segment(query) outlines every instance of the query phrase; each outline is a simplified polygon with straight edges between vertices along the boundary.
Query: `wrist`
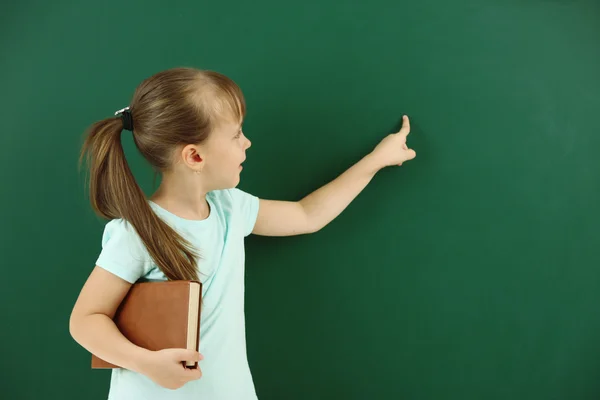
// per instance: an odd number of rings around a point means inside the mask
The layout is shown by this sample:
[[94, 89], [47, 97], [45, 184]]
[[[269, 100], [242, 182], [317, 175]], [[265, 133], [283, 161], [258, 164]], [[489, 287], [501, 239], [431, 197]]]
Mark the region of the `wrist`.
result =
[[151, 364], [151, 360], [154, 353], [154, 351], [148, 350], [137, 346], [134, 350], [131, 355], [131, 365], [129, 369], [136, 372], [144, 374], [147, 370], [149, 365]]
[[377, 158], [372, 154], [374, 153], [370, 153], [363, 157], [361, 161], [364, 165], [365, 170], [371, 175], [375, 175], [378, 171], [382, 169], [382, 166], [378, 163]]

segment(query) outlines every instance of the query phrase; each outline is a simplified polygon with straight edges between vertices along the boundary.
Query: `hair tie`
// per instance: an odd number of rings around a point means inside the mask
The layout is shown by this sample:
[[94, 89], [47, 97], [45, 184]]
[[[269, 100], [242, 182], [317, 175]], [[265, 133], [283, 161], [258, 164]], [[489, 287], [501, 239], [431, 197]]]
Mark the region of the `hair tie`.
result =
[[115, 112], [115, 116], [120, 114], [123, 125], [123, 130], [133, 131], [133, 120], [129, 107], [126, 107], [122, 109]]

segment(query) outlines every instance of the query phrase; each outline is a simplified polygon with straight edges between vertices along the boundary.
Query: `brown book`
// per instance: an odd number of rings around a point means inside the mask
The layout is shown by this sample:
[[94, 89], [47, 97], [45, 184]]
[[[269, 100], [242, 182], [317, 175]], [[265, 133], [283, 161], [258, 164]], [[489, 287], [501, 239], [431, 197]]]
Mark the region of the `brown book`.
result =
[[[113, 319], [117, 327], [126, 338], [136, 345], [149, 350], [160, 350], [170, 348], [180, 348], [198, 351], [200, 325], [201, 283], [197, 281], [178, 280], [178, 281], [142, 282], [133, 284], [117, 310]], [[92, 368], [96, 369], [105, 368], [121, 368], [92, 354]], [[198, 362], [186, 363], [186, 367], [196, 367]]]

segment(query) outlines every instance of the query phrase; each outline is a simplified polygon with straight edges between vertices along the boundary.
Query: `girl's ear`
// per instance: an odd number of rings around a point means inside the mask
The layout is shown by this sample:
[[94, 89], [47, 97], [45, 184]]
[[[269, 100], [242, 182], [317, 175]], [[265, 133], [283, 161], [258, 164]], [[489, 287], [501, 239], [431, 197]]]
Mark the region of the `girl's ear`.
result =
[[204, 157], [200, 146], [191, 144], [183, 147], [181, 153], [181, 157], [184, 164], [190, 168], [196, 171], [201, 170], [204, 166]]

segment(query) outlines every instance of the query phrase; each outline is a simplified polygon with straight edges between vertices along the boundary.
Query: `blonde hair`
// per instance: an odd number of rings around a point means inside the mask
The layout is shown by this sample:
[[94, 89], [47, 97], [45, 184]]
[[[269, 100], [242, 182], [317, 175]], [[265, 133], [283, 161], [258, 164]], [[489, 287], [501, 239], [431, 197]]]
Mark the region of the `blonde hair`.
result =
[[[246, 112], [245, 101], [239, 86], [221, 73], [191, 68], [175, 68], [160, 72], [144, 80], [135, 90], [129, 109], [132, 119], [132, 131], [134, 143], [142, 155], [157, 171], [164, 172], [171, 167], [176, 146], [201, 143], [206, 140], [218, 121], [226, 115], [242, 120]], [[124, 125], [120, 115], [95, 122], [89, 127], [80, 153], [80, 165], [85, 157], [89, 170], [89, 189], [91, 206], [100, 217], [107, 219], [123, 218], [133, 226], [140, 237], [153, 260], [169, 280], [198, 280], [197, 255], [191, 245], [153, 212], [143, 192], [137, 183], [128, 165], [121, 142], [121, 135]]]

